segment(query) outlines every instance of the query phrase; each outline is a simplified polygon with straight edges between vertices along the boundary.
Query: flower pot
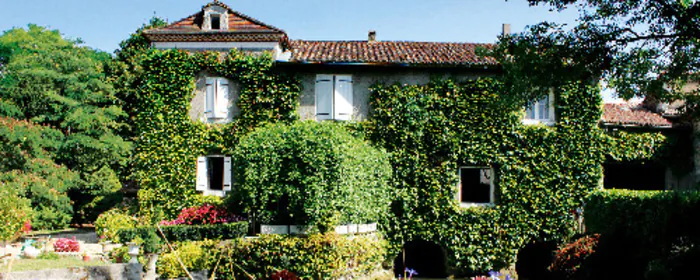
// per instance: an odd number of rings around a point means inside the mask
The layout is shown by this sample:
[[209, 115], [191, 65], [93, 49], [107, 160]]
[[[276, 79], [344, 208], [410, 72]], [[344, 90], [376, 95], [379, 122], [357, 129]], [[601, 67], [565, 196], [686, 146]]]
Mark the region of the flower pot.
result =
[[82, 260], [86, 262], [90, 260], [90, 257], [87, 255], [83, 255], [82, 258]]

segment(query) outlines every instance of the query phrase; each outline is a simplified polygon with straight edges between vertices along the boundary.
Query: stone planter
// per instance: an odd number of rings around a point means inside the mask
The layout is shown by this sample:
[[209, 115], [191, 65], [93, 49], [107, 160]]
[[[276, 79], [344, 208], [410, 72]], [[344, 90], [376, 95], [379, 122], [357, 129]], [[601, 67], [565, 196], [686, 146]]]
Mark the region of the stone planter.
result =
[[133, 242], [129, 242], [128, 244], [127, 242], [128, 249], [128, 253], [131, 258], [129, 262], [130, 263], [138, 263], [137, 257], [138, 257], [140, 249], [140, 244], [135, 243]]

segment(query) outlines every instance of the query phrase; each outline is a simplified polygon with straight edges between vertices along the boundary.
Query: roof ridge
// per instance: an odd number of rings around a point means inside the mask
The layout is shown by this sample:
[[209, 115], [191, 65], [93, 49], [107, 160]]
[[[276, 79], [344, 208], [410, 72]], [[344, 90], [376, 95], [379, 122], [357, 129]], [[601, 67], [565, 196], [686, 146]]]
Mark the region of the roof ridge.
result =
[[285, 31], [272, 25], [270, 25], [250, 16], [249, 16], [238, 11], [234, 10], [229, 6], [224, 3], [219, 1], [220, 0], [214, 0], [214, 1], [207, 4], [202, 7], [202, 10], [213, 5], [218, 5], [226, 9], [230, 12], [237, 16], [256, 24], [284, 33], [286, 33]]
[[[496, 45], [493, 43], [487, 43], [465, 42], [452, 42], [430, 41], [422, 41], [400, 40], [383, 40], [379, 41], [370, 42], [373, 44], [378, 43], [420, 43], [443, 44], [462, 44], [483, 45]], [[360, 43], [367, 43], [370, 41], [364, 40], [318, 40], [296, 39], [291, 39], [291, 41], [304, 42], [337, 42]]]

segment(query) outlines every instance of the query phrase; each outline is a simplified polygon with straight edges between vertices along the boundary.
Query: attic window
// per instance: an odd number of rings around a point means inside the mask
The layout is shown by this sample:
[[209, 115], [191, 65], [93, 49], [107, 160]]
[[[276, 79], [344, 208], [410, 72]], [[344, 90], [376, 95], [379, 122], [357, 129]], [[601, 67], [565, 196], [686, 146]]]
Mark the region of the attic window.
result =
[[211, 17], [211, 29], [214, 30], [220, 30], [221, 28], [221, 15], [216, 14], [212, 14]]

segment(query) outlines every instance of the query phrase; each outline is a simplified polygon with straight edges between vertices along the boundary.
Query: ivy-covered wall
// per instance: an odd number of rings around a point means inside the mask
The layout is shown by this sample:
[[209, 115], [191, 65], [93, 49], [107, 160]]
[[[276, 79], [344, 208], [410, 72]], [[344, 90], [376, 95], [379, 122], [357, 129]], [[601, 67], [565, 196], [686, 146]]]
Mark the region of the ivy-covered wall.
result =
[[[424, 85], [377, 85], [369, 89], [369, 120], [347, 125], [390, 153], [393, 172], [391, 186], [394, 191], [391, 215], [381, 224], [397, 255], [399, 246], [405, 242], [422, 239], [436, 243], [445, 250], [449, 264], [457, 274], [480, 273], [512, 263], [516, 250], [529, 240], [564, 239], [574, 232], [574, 210], [580, 207], [585, 196], [601, 184], [603, 161], [607, 158], [630, 160], [648, 159], [659, 156], [667, 140], [661, 133], [622, 133], [611, 135], [598, 128], [602, 107], [598, 87], [579, 83], [556, 89], [557, 124], [553, 126], [525, 126], [520, 121], [526, 101], [512, 102], [512, 98], [504, 99], [498, 79], [482, 77], [459, 84], [449, 80], [436, 80]], [[190, 53], [173, 50], [151, 50], [144, 64], [144, 82], [138, 102], [137, 130], [140, 136], [136, 144], [136, 178], [140, 185], [139, 200], [142, 214], [156, 219], [173, 217], [180, 209], [208, 200], [195, 192], [196, 157], [208, 154], [231, 154], [239, 138], [265, 122], [290, 122], [299, 118], [300, 83], [292, 71], [278, 71], [269, 55], [254, 57], [234, 51], [225, 56], [214, 53]], [[240, 84], [239, 115], [232, 123], [211, 125], [192, 120], [188, 114], [195, 91], [195, 78], [203, 71], [226, 77]], [[462, 208], [456, 198], [459, 166], [492, 166], [496, 173], [496, 202], [494, 206]]]
[[[195, 191], [196, 157], [211, 154], [231, 154], [238, 138], [264, 122], [277, 121], [289, 122], [298, 119], [297, 112], [300, 85], [295, 79], [285, 74], [275, 73], [270, 55], [249, 56], [235, 50], [226, 55], [212, 52], [192, 54], [184, 51], [172, 50], [150, 50], [143, 64], [144, 69], [143, 86], [136, 105], [138, 112], [135, 125], [139, 137], [136, 142], [136, 152], [134, 158], [136, 165], [134, 176], [140, 186], [138, 197], [142, 214], [155, 219], [174, 218], [181, 209], [199, 204], [208, 198], [200, 195]], [[189, 115], [192, 100], [195, 96], [196, 77], [203, 72], [211, 73], [217, 76], [225, 77], [240, 85], [238, 104], [240, 114], [232, 122], [225, 124], [207, 124], [192, 120]]]

